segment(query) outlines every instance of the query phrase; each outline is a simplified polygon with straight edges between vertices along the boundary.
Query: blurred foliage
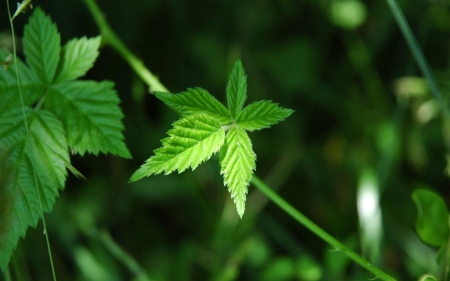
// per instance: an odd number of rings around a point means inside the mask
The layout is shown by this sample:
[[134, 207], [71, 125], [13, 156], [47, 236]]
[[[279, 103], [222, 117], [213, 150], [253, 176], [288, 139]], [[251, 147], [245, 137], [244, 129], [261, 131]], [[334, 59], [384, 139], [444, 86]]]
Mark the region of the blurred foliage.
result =
[[[372, 261], [398, 279], [418, 280], [424, 273], [437, 273], [437, 249], [424, 245], [414, 232], [417, 212], [410, 195], [415, 188], [426, 186], [441, 195], [448, 204], [449, 195], [446, 156], [450, 147], [450, 120], [440, 112], [425, 84], [385, 1], [323, 0], [168, 1], [154, 0], [124, 1], [111, 0], [98, 2], [115, 31], [172, 92], [177, 92], [200, 85], [218, 98], [223, 97], [228, 74], [235, 60], [241, 58], [248, 74], [248, 90], [249, 102], [267, 98], [296, 111], [284, 122], [270, 129], [252, 133], [254, 149], [258, 157], [256, 174], [290, 203], [334, 236], [359, 253], [366, 247], [360, 243], [360, 215], [357, 209], [358, 184], [365, 170], [375, 171], [378, 207], [382, 220], [379, 259]], [[166, 176], [153, 176], [132, 184], [127, 183], [132, 173], [153, 153], [177, 116], [154, 97], [119, 56], [111, 48], [104, 48], [87, 79], [115, 81], [122, 102], [126, 142], [133, 156], [132, 161], [109, 156], [73, 156], [73, 165], [88, 178], [87, 182], [71, 176], [51, 215], [46, 217], [58, 280], [367, 280], [374, 277], [328, 246], [268, 201], [251, 186], [249, 190], [246, 215], [240, 220], [220, 177], [216, 158], [199, 166], [196, 171]], [[447, 0], [412, 0], [399, 2], [446, 96], [450, 94], [446, 85], [450, 71], [448, 47], [450, 4]], [[21, 240], [12, 260], [10, 274], [12, 280], [50, 280], [51, 273], [41, 223], [37, 228], [29, 230], [25, 240]], [[98, 36], [98, 29], [82, 1], [34, 0], [34, 6], [39, 5], [58, 24], [63, 44], [73, 37]], [[0, 46], [10, 47], [11, 39], [6, 9], [0, 9]], [[20, 33], [30, 14], [23, 14], [15, 20], [15, 30]]]

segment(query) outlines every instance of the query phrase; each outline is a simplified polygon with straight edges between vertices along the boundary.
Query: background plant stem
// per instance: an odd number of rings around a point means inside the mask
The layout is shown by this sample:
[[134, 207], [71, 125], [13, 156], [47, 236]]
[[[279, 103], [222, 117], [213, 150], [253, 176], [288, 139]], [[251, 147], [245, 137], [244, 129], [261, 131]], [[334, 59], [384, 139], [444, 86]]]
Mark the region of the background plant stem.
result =
[[435, 97], [438, 101], [443, 111], [448, 115], [449, 113], [447, 109], [443, 98], [440, 92], [435, 79], [433, 75], [426, 59], [422, 51], [416, 38], [412, 32], [410, 27], [403, 13], [396, 0], [386, 0], [397, 23], [403, 35], [406, 42], [412, 53], [414, 58], [418, 65], [422, 74], [428, 82], [431, 91]]
[[84, 0], [96, 22], [100, 30], [102, 37], [103, 42], [109, 45], [115, 49], [125, 60], [131, 67], [135, 72], [146, 84], [150, 86], [150, 92], [159, 91], [165, 92], [169, 92], [167, 88], [161, 83], [157, 77], [146, 68], [142, 61], [137, 58], [123, 43], [117, 36], [113, 30], [111, 29], [104, 16], [97, 4], [94, 0]]
[[[336, 249], [340, 251], [378, 277], [384, 280], [391, 281], [397, 280], [375, 266], [371, 264], [365, 259], [341, 243], [302, 214], [274, 192], [262, 181], [257, 176], [253, 175], [252, 179], [252, 183], [272, 201], [287, 213], [319, 237]], [[102, 34], [104, 41], [112, 46], [130, 65], [134, 70], [153, 91], [163, 91], [168, 92], [167, 88], [146, 68], [144, 64], [131, 53], [110, 28], [95, 0], [84, 0], [96, 22]]]
[[308, 229], [329, 244], [336, 250], [343, 252], [343, 253], [366, 269], [382, 279], [391, 281], [396, 280], [375, 266], [371, 264], [365, 259], [341, 243], [310, 220], [297, 210], [293, 207], [277, 194], [273, 191], [260, 179], [257, 176], [253, 175], [252, 179], [252, 183], [273, 202], [283, 210]]

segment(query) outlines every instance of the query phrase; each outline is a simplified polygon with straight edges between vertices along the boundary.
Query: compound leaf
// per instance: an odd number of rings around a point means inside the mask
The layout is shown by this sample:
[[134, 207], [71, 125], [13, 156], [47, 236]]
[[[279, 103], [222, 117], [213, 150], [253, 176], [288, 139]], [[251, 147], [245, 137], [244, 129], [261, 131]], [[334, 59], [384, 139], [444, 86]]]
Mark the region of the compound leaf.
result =
[[249, 183], [252, 177], [253, 172], [256, 168], [256, 156], [253, 151], [251, 141], [244, 129], [237, 127], [232, 127], [227, 133], [224, 144], [220, 151], [220, 160], [221, 172], [224, 176], [224, 182], [228, 189], [236, 205], [238, 214], [242, 218], [245, 208], [246, 195], [248, 190]]
[[265, 100], [255, 102], [247, 106], [238, 116], [236, 122], [240, 128], [251, 131], [255, 130], [259, 130], [264, 128], [268, 128], [272, 125], [276, 124], [291, 115], [294, 111], [290, 109], [286, 109], [278, 106], [278, 104]]
[[[1, 160], [0, 167], [0, 219], [1, 223], [0, 230], [0, 268], [4, 271], [8, 264], [12, 251], [16, 247], [19, 237], [24, 237], [28, 226], [35, 227], [41, 216], [41, 203], [43, 211], [50, 212], [53, 206], [55, 199], [58, 195], [58, 189], [63, 189], [67, 173], [61, 157], [69, 164], [66, 135], [61, 122], [51, 113], [45, 110], [34, 111], [30, 108], [25, 109], [30, 131], [29, 139], [26, 133], [23, 118], [23, 113], [21, 107], [1, 114], [0, 119], [0, 156]], [[35, 180], [33, 169], [35, 170], [37, 182]]]
[[178, 112], [182, 115], [185, 115], [197, 113], [206, 113], [220, 122], [222, 125], [230, 123], [230, 117], [228, 111], [225, 106], [221, 103], [213, 96], [205, 90], [201, 88], [192, 88], [178, 94], [174, 94], [161, 92], [156, 92], [154, 93], [157, 98], [161, 100], [167, 105], [174, 110]]
[[61, 59], [59, 63], [58, 72], [55, 81], [55, 83], [72, 80], [80, 77], [84, 75], [93, 65], [95, 61], [99, 54], [98, 50], [100, 45], [101, 40], [101, 36], [97, 36], [89, 39], [85, 37], [78, 39], [74, 39], [70, 41], [62, 48], [62, 52]]
[[241, 111], [247, 97], [247, 77], [244, 70], [243, 66], [240, 60], [237, 60], [234, 66], [230, 75], [226, 90], [227, 96], [228, 107], [232, 118], [236, 118]]
[[176, 170], [180, 173], [189, 168], [193, 170], [201, 163], [207, 160], [220, 149], [224, 142], [225, 136], [225, 132], [218, 121], [205, 114], [199, 113], [200, 114], [189, 115], [182, 118], [173, 124], [173, 128], [168, 133], [169, 137], [162, 140], [163, 146], [155, 150], [155, 155], [149, 158], [143, 166], [132, 175], [130, 182], [136, 181], [145, 176], [162, 173], [169, 174]]
[[25, 28], [23, 42], [24, 52], [26, 56], [26, 60], [31, 69], [34, 71], [41, 82], [46, 85], [50, 85], [53, 81], [56, 71], [59, 59], [61, 49], [60, 44], [60, 37], [56, 25], [52, 23], [51, 19], [38, 7], [34, 12]]
[[119, 106], [120, 101], [114, 89], [114, 83], [107, 81], [100, 82], [88, 81], [71, 81], [58, 84], [49, 89], [46, 99], [45, 107], [56, 114], [63, 122], [66, 127], [69, 145], [72, 150], [82, 155], [87, 151], [96, 155], [100, 152], [109, 153], [127, 158], [131, 158], [131, 154], [126, 147], [122, 131], [124, 127], [121, 121], [123, 114]]

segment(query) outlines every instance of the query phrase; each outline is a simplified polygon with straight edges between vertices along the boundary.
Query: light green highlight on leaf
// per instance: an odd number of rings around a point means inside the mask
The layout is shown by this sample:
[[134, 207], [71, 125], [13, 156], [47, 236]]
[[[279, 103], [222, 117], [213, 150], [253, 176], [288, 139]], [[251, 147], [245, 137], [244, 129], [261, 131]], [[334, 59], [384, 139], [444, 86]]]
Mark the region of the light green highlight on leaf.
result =
[[168, 133], [169, 137], [162, 140], [163, 146], [155, 151], [155, 155], [149, 158], [132, 176], [129, 182], [133, 182], [143, 177], [161, 173], [169, 174], [176, 170], [180, 173], [189, 168], [193, 170], [201, 163], [207, 160], [220, 149], [224, 142], [225, 136], [225, 132], [218, 121], [205, 114], [200, 113], [184, 117], [173, 124], [173, 128]]
[[92, 67], [95, 61], [99, 54], [98, 50], [101, 42], [101, 37], [97, 36], [89, 39], [85, 37], [78, 39], [77, 38], [70, 41], [62, 48], [62, 52], [61, 59], [59, 63], [57, 76], [54, 83], [57, 83], [72, 80], [84, 76], [88, 70]]
[[[0, 148], [2, 155], [0, 166], [0, 173], [2, 177], [0, 181], [0, 219], [2, 223], [0, 229], [0, 266], [4, 271], [7, 266], [12, 252], [18, 241], [19, 237], [24, 237], [28, 226], [35, 227], [41, 215], [40, 203], [37, 191], [39, 189], [43, 211], [47, 212], [51, 210], [58, 193], [58, 189], [63, 189], [67, 173], [64, 165], [60, 159], [70, 163], [65, 132], [61, 122], [50, 112], [42, 110], [36, 112], [28, 108], [26, 113], [29, 124], [31, 144], [26, 136], [21, 107], [0, 115]], [[36, 172], [38, 189], [34, 180], [33, 166]], [[34, 151], [32, 157], [30, 151]]]
[[50, 17], [46, 16], [40, 8], [37, 8], [31, 17], [29, 22], [25, 27], [23, 42], [24, 52], [26, 56], [26, 60], [31, 69], [35, 72], [41, 82], [46, 85], [50, 85], [53, 81], [56, 71], [59, 59], [61, 49], [60, 44], [60, 37], [56, 25], [52, 23]]
[[205, 113], [216, 119], [223, 125], [231, 122], [230, 115], [226, 107], [213, 96], [205, 90], [201, 88], [192, 88], [178, 94], [158, 92], [154, 93], [157, 98], [161, 100], [168, 106], [182, 115], [198, 113]]
[[48, 91], [45, 104], [45, 107], [55, 113], [63, 122], [67, 129], [69, 147], [81, 155], [87, 152], [92, 153], [97, 156], [99, 152], [105, 153], [109, 153], [126, 158], [132, 158], [124, 142], [124, 138], [121, 132], [124, 128], [121, 122], [123, 115], [118, 105], [120, 101], [114, 89], [114, 83], [107, 81], [100, 82], [90, 81], [72, 81], [55, 85]]
[[240, 60], [237, 60], [231, 72], [227, 86], [226, 93], [227, 91], [227, 97], [228, 107], [232, 118], [236, 118], [241, 111], [247, 98], [247, 77], [244, 70], [243, 66]]
[[426, 243], [435, 246], [442, 246], [447, 242], [449, 234], [449, 211], [443, 199], [437, 194], [429, 190], [419, 189], [412, 192], [412, 198], [416, 205], [418, 212], [416, 223], [416, 231], [421, 240]]
[[239, 127], [249, 131], [258, 130], [271, 127], [273, 125], [278, 123], [286, 118], [291, 115], [294, 111], [290, 109], [285, 109], [270, 101], [263, 100], [251, 104], [246, 107], [238, 116], [236, 122]]
[[224, 182], [228, 189], [236, 205], [239, 216], [242, 218], [245, 208], [246, 195], [253, 172], [256, 168], [256, 156], [253, 151], [251, 141], [244, 129], [237, 127], [231, 127], [226, 136], [224, 145], [220, 150], [220, 159], [221, 173], [224, 177]]

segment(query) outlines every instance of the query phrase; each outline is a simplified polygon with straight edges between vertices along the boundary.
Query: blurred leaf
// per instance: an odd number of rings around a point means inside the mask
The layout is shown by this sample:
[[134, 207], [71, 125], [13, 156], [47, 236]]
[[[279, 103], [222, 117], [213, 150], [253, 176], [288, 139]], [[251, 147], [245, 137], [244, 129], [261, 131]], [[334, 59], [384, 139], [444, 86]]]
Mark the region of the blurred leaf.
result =
[[341, 27], [347, 29], [351, 30], [355, 29], [363, 24], [367, 16], [367, 12], [365, 4], [363, 2], [356, 0], [344, 0], [342, 1], [332, 1], [330, 9], [330, 15], [332, 22]]
[[300, 280], [309, 281], [314, 281], [321, 280], [322, 276], [322, 269], [321, 267], [314, 259], [307, 255], [302, 255], [296, 262], [297, 271], [297, 275]]
[[280, 257], [275, 259], [274, 259], [269, 263], [265, 269], [262, 274], [262, 281], [277, 281], [292, 280], [295, 275], [295, 264], [294, 260], [288, 257]]
[[417, 189], [412, 194], [412, 198], [416, 205], [418, 210], [418, 214], [416, 222], [416, 229], [417, 233], [423, 242], [435, 246], [443, 246], [447, 241], [449, 233], [449, 211], [443, 199], [435, 193], [431, 191], [423, 189]]

